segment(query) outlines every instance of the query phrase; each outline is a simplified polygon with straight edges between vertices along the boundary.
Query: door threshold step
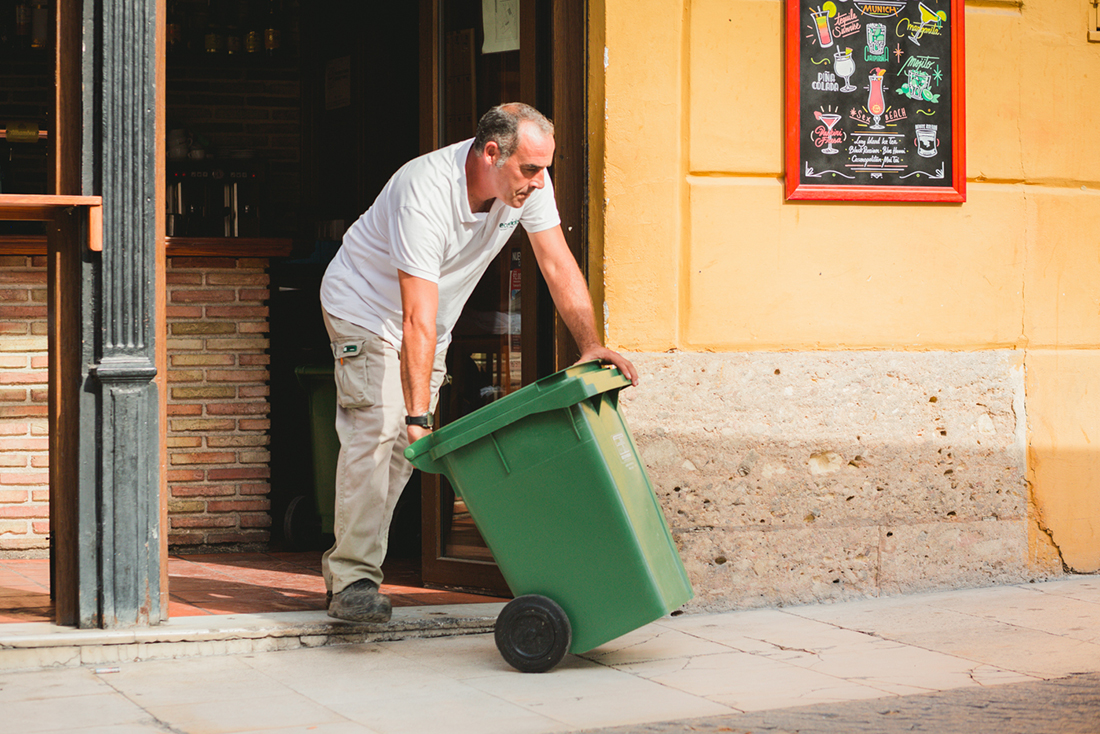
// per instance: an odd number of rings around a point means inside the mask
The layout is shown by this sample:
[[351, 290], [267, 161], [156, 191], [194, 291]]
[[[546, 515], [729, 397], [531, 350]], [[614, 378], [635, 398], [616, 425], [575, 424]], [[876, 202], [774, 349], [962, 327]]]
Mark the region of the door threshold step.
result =
[[217, 615], [175, 618], [153, 627], [117, 629], [79, 629], [42, 622], [3, 624], [0, 628], [0, 672], [51, 667], [102, 666], [146, 660], [275, 651], [343, 644], [492, 633], [497, 613], [505, 606], [500, 603], [469, 604], [394, 608], [391, 622], [383, 624], [351, 623], [331, 618], [323, 611]]

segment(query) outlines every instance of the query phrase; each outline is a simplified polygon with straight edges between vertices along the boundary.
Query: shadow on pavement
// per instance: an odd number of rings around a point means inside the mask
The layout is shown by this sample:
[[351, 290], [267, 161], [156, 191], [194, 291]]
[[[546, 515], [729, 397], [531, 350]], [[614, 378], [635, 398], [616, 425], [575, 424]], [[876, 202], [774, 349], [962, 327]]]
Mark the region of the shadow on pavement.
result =
[[750, 734], [898, 734], [914, 732], [946, 734], [1097, 734], [1100, 730], [1100, 673], [1088, 673], [1051, 680], [990, 687], [977, 686], [927, 694], [807, 706], [760, 712], [589, 730], [587, 734], [677, 734], [681, 732]]

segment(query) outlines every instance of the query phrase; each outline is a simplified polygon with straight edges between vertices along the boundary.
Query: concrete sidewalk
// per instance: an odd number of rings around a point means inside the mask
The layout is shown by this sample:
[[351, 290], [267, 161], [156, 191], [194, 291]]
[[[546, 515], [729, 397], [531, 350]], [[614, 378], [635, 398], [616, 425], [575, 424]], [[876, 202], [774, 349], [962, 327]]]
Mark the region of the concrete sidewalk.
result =
[[[966, 722], [1002, 699], [1026, 710], [1031, 690], [1050, 708], [1049, 727], [1019, 731], [1100, 731], [1100, 576], [1077, 576], [1051, 582], [885, 598], [836, 604], [665, 618], [580, 657], [570, 656], [551, 673], [530, 676], [512, 671], [500, 658], [489, 634], [334, 645], [323, 647], [0, 673], [0, 730], [5, 732], [146, 733], [316, 732], [320, 734], [555, 732], [612, 728], [616, 731], [891, 731], [866, 712], [911, 712], [917, 731], [984, 731]], [[919, 726], [921, 716], [948, 706], [955, 727]], [[1073, 714], [1096, 728], [1063, 717], [1059, 690], [1072, 701]], [[843, 712], [856, 712], [872, 723], [847, 727]], [[993, 730], [1001, 734], [1013, 731], [1011, 716]], [[803, 725], [809, 716], [819, 728]]]

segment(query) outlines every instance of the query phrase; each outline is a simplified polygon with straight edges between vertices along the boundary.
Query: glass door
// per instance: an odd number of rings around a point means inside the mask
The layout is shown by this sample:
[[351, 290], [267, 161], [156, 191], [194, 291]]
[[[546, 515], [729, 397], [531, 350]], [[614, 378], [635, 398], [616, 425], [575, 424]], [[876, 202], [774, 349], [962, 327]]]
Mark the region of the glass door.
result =
[[[480, 0], [434, 0], [421, 5], [428, 8], [424, 38], [431, 37], [432, 59], [422, 71], [437, 87], [432, 126], [432, 148], [472, 138], [479, 118], [488, 109], [503, 102], [524, 101], [537, 106], [535, 79], [536, 49], [521, 47], [520, 17], [528, 12], [527, 27], [535, 26], [536, 0], [484, 2]], [[447, 360], [450, 381], [440, 393], [439, 425], [445, 425], [513, 391], [535, 375], [533, 325], [523, 314], [533, 315], [530, 290], [524, 288], [523, 267], [535, 264], [524, 234], [519, 230], [490, 266], [467, 304], [455, 329]], [[422, 481], [424, 519], [422, 573], [425, 584], [507, 593], [507, 587], [465, 505], [442, 476], [424, 475]]]

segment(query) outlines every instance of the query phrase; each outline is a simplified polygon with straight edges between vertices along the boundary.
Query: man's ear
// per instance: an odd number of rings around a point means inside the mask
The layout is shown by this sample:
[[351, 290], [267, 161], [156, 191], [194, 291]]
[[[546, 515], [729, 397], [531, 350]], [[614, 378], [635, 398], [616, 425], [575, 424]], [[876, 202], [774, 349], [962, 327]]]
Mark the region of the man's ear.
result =
[[492, 164], [495, 165], [500, 156], [501, 152], [498, 144], [494, 141], [489, 140], [484, 147], [484, 153], [489, 159]]

